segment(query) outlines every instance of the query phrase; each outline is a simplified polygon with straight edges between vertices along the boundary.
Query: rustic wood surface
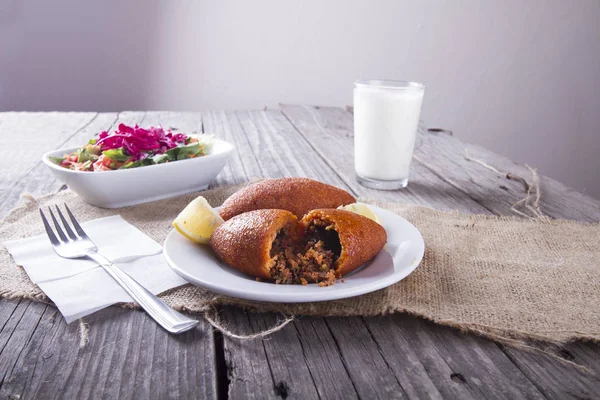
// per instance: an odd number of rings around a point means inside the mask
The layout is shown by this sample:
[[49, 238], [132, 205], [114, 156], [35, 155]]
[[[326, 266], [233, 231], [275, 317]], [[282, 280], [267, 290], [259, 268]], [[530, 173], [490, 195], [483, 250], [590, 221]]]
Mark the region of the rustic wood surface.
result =
[[[203, 321], [196, 330], [177, 337], [168, 335], [142, 312], [111, 307], [84, 319], [89, 327], [89, 343], [81, 348], [78, 322], [67, 326], [54, 305], [25, 300], [0, 300], [0, 398], [257, 398], [347, 399], [396, 398], [551, 398], [597, 398], [600, 394], [600, 347], [596, 344], [572, 343], [557, 349], [562, 356], [591, 369], [586, 373], [542, 354], [507, 348], [480, 337], [469, 335], [406, 315], [340, 318], [298, 317], [295, 321], [265, 340], [242, 341], [222, 336]], [[506, 171], [531, 181], [531, 170], [480, 147], [466, 144], [444, 132], [432, 133], [422, 129], [417, 144], [410, 185], [406, 190], [389, 192], [367, 189], [355, 183], [352, 160], [352, 114], [345, 109], [286, 105], [277, 110], [192, 113], [154, 112], [90, 113], [0, 113], [0, 219], [16, 205], [22, 192], [41, 195], [65, 188], [52, 176], [39, 160], [44, 151], [81, 144], [96, 133], [121, 123], [160, 124], [186, 132], [210, 132], [235, 144], [238, 150], [212, 186], [244, 182], [257, 177], [305, 176], [335, 184], [360, 197], [418, 204], [470, 213], [512, 215], [511, 206], [525, 195], [520, 181], [506, 179]], [[542, 211], [552, 217], [591, 221], [600, 221], [600, 203], [549, 178], [541, 177]], [[280, 315], [248, 313], [236, 308], [224, 308], [219, 316], [237, 333], [256, 333], [278, 323]], [[498, 174], [464, 158], [466, 148], [472, 158], [480, 159], [502, 172]]]

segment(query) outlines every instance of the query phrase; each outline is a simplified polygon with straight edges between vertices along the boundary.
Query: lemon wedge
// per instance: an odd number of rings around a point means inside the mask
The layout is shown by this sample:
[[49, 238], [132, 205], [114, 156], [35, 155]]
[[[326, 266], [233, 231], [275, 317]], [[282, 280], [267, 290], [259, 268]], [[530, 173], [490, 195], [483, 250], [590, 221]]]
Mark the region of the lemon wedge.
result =
[[349, 211], [361, 215], [370, 219], [380, 224], [381, 224], [381, 220], [377, 214], [370, 209], [367, 205], [363, 203], [357, 202], [358, 203], [353, 203], [345, 206], [341, 206], [337, 208], [339, 209]]
[[204, 197], [199, 196], [187, 205], [180, 213], [172, 223], [173, 227], [181, 234], [190, 240], [199, 243], [204, 244], [208, 243], [209, 239], [216, 228], [224, 222], [224, 221], [217, 211], [213, 209]]

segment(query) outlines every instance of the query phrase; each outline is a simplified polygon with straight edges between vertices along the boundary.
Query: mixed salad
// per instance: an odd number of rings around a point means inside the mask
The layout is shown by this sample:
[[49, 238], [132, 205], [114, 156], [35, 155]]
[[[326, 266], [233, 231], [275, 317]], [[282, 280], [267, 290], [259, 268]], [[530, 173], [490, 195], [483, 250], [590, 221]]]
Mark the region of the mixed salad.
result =
[[212, 137], [205, 135], [198, 137], [189, 136], [182, 133], [174, 133], [161, 127], [140, 128], [137, 124], [132, 127], [121, 123], [115, 132], [111, 133], [104, 131], [73, 153], [66, 154], [62, 157], [50, 157], [51, 161], [65, 168], [78, 171], [105, 171], [132, 168], [194, 158], [206, 155], [210, 150]]

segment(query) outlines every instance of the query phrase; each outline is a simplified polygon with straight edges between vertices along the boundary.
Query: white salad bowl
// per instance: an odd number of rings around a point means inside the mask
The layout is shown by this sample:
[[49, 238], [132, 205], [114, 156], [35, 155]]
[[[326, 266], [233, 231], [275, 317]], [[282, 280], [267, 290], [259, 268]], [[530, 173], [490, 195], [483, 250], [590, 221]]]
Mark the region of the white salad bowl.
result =
[[233, 145], [222, 140], [214, 139], [210, 153], [204, 156], [200, 157], [128, 169], [94, 172], [86, 171], [73, 171], [60, 166], [51, 161], [49, 157], [58, 157], [75, 152], [79, 147], [55, 150], [48, 152], [42, 156], [42, 160], [55, 176], [90, 204], [98, 207], [109, 208], [118, 208], [167, 198], [205, 189], [215, 178], [223, 168], [235, 149]]

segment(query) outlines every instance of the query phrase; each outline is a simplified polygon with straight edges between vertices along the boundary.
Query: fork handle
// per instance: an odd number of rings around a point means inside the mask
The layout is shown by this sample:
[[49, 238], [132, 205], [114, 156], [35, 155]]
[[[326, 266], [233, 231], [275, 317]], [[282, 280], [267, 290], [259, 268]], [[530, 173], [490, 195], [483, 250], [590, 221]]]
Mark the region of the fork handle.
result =
[[200, 322], [190, 318], [174, 310], [140, 284], [121, 269], [103, 256], [97, 253], [87, 255], [102, 266], [105, 270], [155, 321], [169, 332], [176, 334], [192, 329]]

